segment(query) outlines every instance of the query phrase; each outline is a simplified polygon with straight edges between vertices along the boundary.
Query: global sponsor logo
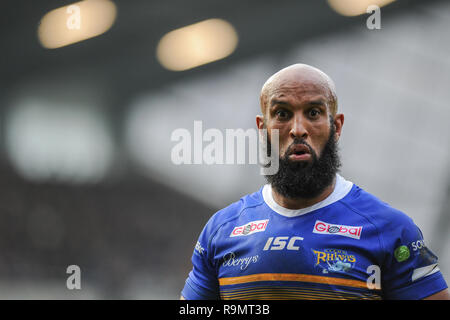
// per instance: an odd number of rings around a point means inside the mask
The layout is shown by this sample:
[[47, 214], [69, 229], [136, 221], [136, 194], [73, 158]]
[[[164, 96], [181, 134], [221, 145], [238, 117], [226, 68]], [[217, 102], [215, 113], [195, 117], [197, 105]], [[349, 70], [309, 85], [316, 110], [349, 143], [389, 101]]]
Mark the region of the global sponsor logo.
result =
[[363, 226], [352, 226], [332, 224], [318, 220], [315, 223], [313, 230], [313, 233], [319, 234], [338, 235], [347, 237], [360, 240], [361, 235]]
[[240, 226], [234, 228], [230, 235], [230, 237], [244, 236], [247, 236], [257, 232], [261, 232], [265, 231], [266, 228], [269, 220], [267, 218], [266, 220], [262, 220], [252, 221], [244, 225]]
[[250, 264], [258, 262], [259, 259], [259, 255], [250, 256], [248, 257], [236, 258], [236, 254], [234, 252], [230, 252], [226, 254], [225, 254], [223, 258], [223, 261], [222, 266], [225, 267], [239, 267], [240, 270], [246, 270]]
[[321, 268], [323, 273], [345, 273], [352, 269], [356, 262], [356, 255], [352, 254], [345, 250], [330, 248], [325, 249], [311, 249], [315, 257], [315, 266]]

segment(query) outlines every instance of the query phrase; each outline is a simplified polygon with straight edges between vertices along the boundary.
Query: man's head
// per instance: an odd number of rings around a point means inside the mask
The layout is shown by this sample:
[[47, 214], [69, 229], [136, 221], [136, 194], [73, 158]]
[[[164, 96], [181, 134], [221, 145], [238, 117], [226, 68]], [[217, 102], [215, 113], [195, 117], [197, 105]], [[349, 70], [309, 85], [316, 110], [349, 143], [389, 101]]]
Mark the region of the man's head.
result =
[[278, 173], [266, 178], [281, 195], [291, 198], [313, 198], [331, 184], [340, 164], [337, 152], [337, 143], [341, 133], [345, 115], [337, 113], [337, 100], [334, 83], [327, 75], [318, 69], [304, 64], [295, 64], [281, 70], [269, 78], [262, 88], [260, 98], [262, 115], [256, 117], [258, 129], [266, 129], [270, 140], [272, 129], [277, 129], [279, 133], [279, 145], [280, 165]]

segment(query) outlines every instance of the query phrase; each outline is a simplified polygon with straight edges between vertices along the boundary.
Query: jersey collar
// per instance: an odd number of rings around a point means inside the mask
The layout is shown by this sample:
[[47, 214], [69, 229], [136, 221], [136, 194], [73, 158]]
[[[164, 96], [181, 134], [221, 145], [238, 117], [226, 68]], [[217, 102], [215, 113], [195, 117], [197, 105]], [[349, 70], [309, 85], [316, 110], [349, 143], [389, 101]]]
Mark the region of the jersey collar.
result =
[[309, 207], [304, 208], [300, 209], [291, 209], [285, 208], [276, 203], [273, 197], [272, 192], [272, 188], [270, 184], [264, 185], [262, 192], [263, 198], [266, 204], [274, 211], [279, 214], [283, 216], [290, 217], [294, 217], [302, 215], [324, 207], [329, 205], [340, 200], [348, 194], [352, 188], [353, 183], [344, 179], [343, 177], [336, 173], [336, 180], [335, 187], [332, 193], [325, 199]]

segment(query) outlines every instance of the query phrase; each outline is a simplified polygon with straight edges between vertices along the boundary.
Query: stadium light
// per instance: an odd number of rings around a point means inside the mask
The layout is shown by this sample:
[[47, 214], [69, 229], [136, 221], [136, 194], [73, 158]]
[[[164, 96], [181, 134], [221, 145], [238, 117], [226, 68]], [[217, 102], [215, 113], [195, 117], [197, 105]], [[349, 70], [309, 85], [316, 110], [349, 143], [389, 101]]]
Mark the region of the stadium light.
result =
[[41, 20], [37, 31], [39, 40], [42, 46], [48, 49], [53, 49], [62, 47], [94, 37], [101, 35], [111, 28], [115, 20], [117, 12], [116, 6], [112, 1], [106, 0], [85, 0], [73, 4], [58, 8], [47, 13]]
[[175, 71], [181, 71], [191, 69], [226, 57], [234, 51], [238, 42], [238, 38], [237, 33], [231, 24], [221, 19], [209, 19], [182, 28], [171, 31], [162, 37], [157, 47], [156, 56], [161, 65], [170, 70]]
[[384, 6], [395, 1], [396, 0], [327, 0], [330, 7], [338, 13], [345, 16], [357, 16], [366, 13], [367, 9], [370, 5], [376, 5], [380, 7]]

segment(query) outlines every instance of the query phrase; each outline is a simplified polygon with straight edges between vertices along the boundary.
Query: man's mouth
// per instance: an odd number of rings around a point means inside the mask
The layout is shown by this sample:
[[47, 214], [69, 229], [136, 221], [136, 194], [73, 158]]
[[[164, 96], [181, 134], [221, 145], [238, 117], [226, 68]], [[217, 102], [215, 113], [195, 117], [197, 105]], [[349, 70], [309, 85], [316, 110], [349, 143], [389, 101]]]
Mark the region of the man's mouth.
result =
[[311, 155], [310, 150], [307, 145], [301, 144], [297, 144], [290, 148], [290, 150], [288, 156], [289, 159], [293, 161], [302, 161], [309, 160], [311, 159]]

